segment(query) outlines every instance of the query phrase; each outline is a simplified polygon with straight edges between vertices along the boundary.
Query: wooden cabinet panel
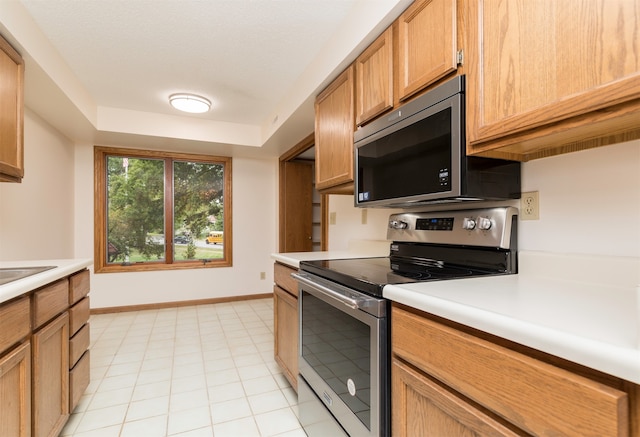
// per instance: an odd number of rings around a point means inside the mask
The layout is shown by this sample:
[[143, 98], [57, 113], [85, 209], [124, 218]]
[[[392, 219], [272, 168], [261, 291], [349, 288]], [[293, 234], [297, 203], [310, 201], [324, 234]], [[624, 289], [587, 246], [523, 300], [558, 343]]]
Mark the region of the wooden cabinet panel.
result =
[[73, 367], [84, 353], [89, 347], [90, 343], [90, 326], [87, 322], [77, 333], [70, 338], [69, 343], [69, 364], [70, 368], [74, 368]]
[[33, 379], [33, 437], [55, 436], [61, 431], [69, 416], [69, 315], [65, 312], [32, 336], [33, 353], [32, 363]]
[[274, 265], [274, 280], [276, 284], [291, 294], [296, 297], [298, 296], [298, 284], [296, 280], [290, 275], [298, 270], [282, 264], [276, 262]]
[[68, 279], [58, 281], [39, 290], [34, 293], [33, 300], [34, 329], [36, 329], [46, 322], [62, 312], [67, 310], [68, 306]]
[[453, 389], [504, 418], [528, 433], [536, 435], [597, 436], [605, 435], [618, 436], [625, 435], [628, 429], [629, 403], [626, 393], [511, 350], [394, 306], [392, 313], [392, 341], [394, 354], [417, 367]]
[[29, 335], [31, 330], [30, 301], [28, 297], [23, 297], [8, 303], [5, 303], [0, 306], [0, 355], [11, 346], [17, 343]]
[[0, 412], [0, 436], [31, 437], [31, 348], [28, 342], [23, 344], [4, 356], [0, 356], [0, 404], [3, 408]]
[[427, 86], [457, 70], [457, 2], [453, 0], [416, 0], [398, 19], [398, 64], [399, 98], [401, 102]]
[[74, 410], [88, 386], [90, 382], [90, 350], [87, 350], [73, 368], [69, 375], [69, 404], [70, 412]]
[[23, 131], [24, 115], [23, 103], [24, 63], [20, 55], [9, 45], [7, 41], [0, 37], [0, 87], [0, 181], [20, 182], [24, 174]]
[[467, 59], [473, 70], [468, 77], [468, 128], [469, 152], [489, 156], [502, 156], [523, 160], [615, 142], [640, 137], [638, 122], [640, 116], [640, 47], [637, 43], [640, 20], [637, 12], [640, 7], [639, 0], [570, 0], [550, 3], [519, 0], [504, 2], [478, 0], [469, 3], [470, 47]]
[[70, 335], [74, 335], [89, 319], [90, 313], [90, 304], [89, 297], [86, 297], [69, 309], [70, 327]]
[[88, 269], [83, 271], [69, 277], [69, 305], [73, 305], [88, 294], [90, 289], [90, 275]]
[[393, 435], [398, 437], [429, 436], [521, 436], [474, 407], [420, 373], [396, 359], [392, 363], [392, 395], [393, 415], [392, 419]]
[[298, 358], [298, 302], [296, 298], [276, 285], [274, 288], [274, 323], [275, 359], [283, 370], [283, 374], [297, 392]]
[[316, 189], [325, 194], [353, 194], [353, 137], [355, 125], [354, 94], [354, 67], [350, 66], [339, 76], [322, 93], [317, 96], [315, 103], [315, 145]]
[[393, 106], [393, 30], [390, 26], [385, 32], [376, 39], [355, 61], [356, 107], [356, 124], [360, 126]]

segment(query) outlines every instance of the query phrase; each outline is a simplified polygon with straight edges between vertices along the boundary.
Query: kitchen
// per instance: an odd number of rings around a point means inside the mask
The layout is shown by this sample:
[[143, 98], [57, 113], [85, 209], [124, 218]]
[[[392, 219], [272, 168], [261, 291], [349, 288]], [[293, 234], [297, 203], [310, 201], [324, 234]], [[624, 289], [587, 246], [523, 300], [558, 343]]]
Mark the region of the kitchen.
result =
[[[520, 222], [518, 244], [520, 250], [609, 256], [640, 257], [640, 232], [637, 225], [640, 219], [640, 142], [634, 141], [526, 162], [522, 167], [522, 191], [538, 191], [540, 195], [540, 220]], [[25, 161], [26, 175], [22, 184], [0, 184], [0, 257], [3, 261], [32, 259], [34, 248], [38, 250], [38, 259], [93, 258], [93, 143], [70, 141], [54, 117], [46, 120], [28, 105], [25, 111]], [[272, 293], [272, 253], [277, 252], [277, 157], [257, 158], [237, 156], [234, 162], [234, 266], [230, 269], [143, 273], [135, 275], [91, 275], [91, 308], [103, 308], [243, 295]], [[329, 210], [336, 215], [336, 223], [329, 225], [329, 250], [347, 250], [350, 240], [385, 240], [388, 212], [383, 209], [367, 209], [367, 224], [362, 224], [361, 210], [354, 208], [351, 196], [330, 196]], [[22, 32], [15, 28], [18, 19], [3, 9], [0, 21], [16, 35]], [[210, 285], [211, 274], [216, 276], [216, 288]], [[253, 219], [254, 211], [260, 211], [260, 222]], [[260, 272], [266, 272], [266, 279], [260, 279]]]

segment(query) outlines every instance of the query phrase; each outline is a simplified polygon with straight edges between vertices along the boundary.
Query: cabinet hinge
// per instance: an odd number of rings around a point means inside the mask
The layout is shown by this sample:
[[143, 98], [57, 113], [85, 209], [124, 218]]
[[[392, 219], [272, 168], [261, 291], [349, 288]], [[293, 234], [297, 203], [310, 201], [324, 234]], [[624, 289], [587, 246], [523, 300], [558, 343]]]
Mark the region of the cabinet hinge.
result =
[[463, 65], [464, 61], [464, 51], [462, 50], [458, 50], [456, 56], [458, 65]]

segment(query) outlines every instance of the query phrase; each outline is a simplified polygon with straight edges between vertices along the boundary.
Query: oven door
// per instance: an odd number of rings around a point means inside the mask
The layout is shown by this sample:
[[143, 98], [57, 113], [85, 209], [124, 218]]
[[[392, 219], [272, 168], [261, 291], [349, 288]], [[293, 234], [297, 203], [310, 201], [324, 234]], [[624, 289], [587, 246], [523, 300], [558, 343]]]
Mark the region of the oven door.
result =
[[[318, 421], [319, 416], [311, 406], [315, 404], [316, 411], [320, 403], [350, 436], [380, 436], [389, 435], [390, 416], [389, 399], [389, 341], [387, 320], [388, 300], [372, 297], [304, 272], [293, 276], [299, 281], [300, 343], [299, 371], [305, 397], [299, 404], [300, 421], [310, 436], [318, 429], [320, 435], [326, 435]], [[315, 399], [309, 397], [304, 383], [314, 392]]]

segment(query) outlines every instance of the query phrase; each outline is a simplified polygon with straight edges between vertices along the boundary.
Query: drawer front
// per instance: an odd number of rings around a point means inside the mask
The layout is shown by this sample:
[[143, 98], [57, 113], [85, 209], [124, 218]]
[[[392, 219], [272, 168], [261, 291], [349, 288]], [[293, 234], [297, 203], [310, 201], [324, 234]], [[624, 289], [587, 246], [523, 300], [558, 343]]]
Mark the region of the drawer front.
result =
[[70, 411], [73, 411], [89, 384], [90, 380], [90, 352], [88, 349], [69, 373], [69, 393]]
[[45, 323], [64, 311], [68, 308], [68, 281], [65, 277], [65, 279], [58, 281], [39, 290], [34, 293], [34, 306], [33, 310], [34, 314], [34, 329], [37, 329]]
[[0, 305], [0, 355], [6, 350], [21, 340], [29, 335], [31, 329], [30, 306], [30, 302], [28, 297], [23, 297], [14, 301]]
[[296, 280], [291, 277], [291, 273], [296, 273], [297, 270], [279, 263], [274, 263], [274, 280], [279, 286], [293, 295], [298, 297], [298, 285]]
[[73, 336], [89, 319], [90, 312], [89, 297], [85, 297], [69, 309], [70, 319], [70, 336]]
[[88, 269], [73, 275], [69, 279], [69, 305], [73, 305], [88, 294], [90, 289], [90, 275]]
[[73, 335], [69, 342], [69, 367], [73, 368], [76, 363], [84, 353], [89, 347], [90, 343], [90, 326], [87, 322], [75, 335]]
[[527, 432], [536, 435], [599, 436], [603, 435], [621, 436], [627, 433], [628, 401], [626, 393], [479, 338], [394, 306], [392, 317], [392, 345], [393, 353], [462, 394], [491, 410]]

